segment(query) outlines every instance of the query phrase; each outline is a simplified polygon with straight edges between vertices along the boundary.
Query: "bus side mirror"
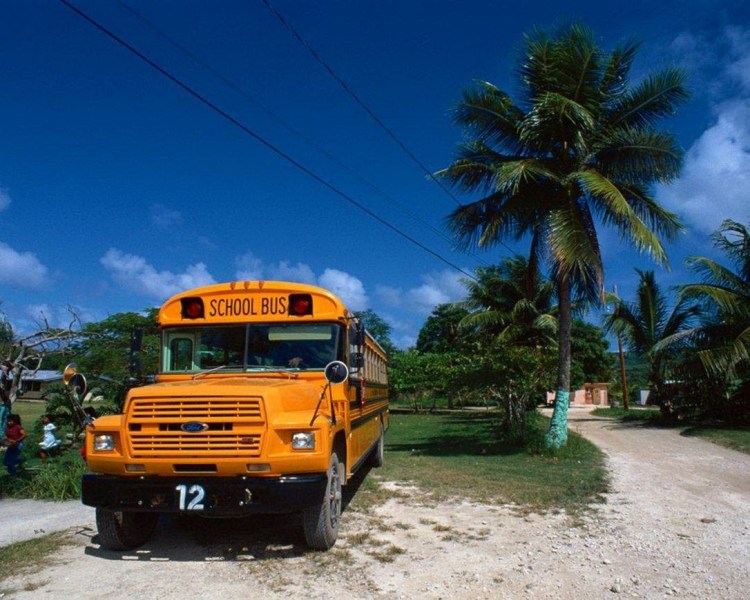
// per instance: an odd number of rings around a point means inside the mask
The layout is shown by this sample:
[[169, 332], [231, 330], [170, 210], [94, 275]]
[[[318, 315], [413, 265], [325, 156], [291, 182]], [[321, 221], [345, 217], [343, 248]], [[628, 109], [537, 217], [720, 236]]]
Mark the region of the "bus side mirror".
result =
[[343, 383], [348, 378], [349, 372], [347, 366], [342, 361], [331, 361], [325, 368], [325, 376], [328, 382], [332, 384], [336, 384]]

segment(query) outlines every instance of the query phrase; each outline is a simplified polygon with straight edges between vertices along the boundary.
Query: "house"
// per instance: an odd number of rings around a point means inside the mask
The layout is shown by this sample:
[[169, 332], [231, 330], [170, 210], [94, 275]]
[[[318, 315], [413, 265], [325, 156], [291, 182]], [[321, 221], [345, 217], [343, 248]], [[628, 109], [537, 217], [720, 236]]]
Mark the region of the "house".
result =
[[[572, 391], [570, 395], [570, 406], [596, 405], [597, 406], [608, 406], [609, 402], [608, 397], [608, 389], [609, 383], [585, 383], [583, 388], [578, 390]], [[547, 405], [553, 405], [555, 400], [555, 392], [546, 392], [546, 401]]]
[[54, 384], [61, 384], [63, 379], [63, 373], [56, 370], [40, 370], [34, 371], [23, 371], [21, 377], [21, 387], [19, 397], [24, 400], [42, 400], [47, 389]]

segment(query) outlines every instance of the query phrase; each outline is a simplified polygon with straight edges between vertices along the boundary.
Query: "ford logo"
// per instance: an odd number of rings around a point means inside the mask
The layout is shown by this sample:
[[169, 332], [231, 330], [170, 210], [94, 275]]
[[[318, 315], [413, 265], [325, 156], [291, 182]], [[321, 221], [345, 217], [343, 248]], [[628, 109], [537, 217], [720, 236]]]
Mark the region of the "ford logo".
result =
[[181, 429], [186, 432], [191, 433], [195, 433], [202, 432], [208, 429], [208, 424], [195, 421], [190, 421], [192, 422], [187, 422], [181, 425]]

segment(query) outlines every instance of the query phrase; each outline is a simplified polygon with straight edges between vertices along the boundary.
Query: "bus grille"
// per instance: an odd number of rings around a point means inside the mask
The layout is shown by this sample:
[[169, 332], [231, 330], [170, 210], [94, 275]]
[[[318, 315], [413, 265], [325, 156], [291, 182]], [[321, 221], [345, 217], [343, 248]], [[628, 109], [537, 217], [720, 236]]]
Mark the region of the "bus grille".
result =
[[[131, 403], [127, 417], [130, 454], [134, 459], [161, 458], [175, 460], [201, 458], [215, 459], [237, 457], [259, 457], [261, 452], [262, 438], [265, 427], [265, 418], [261, 399], [257, 397], [191, 397], [187, 398], [137, 398]], [[183, 426], [188, 424], [200, 426], [197, 432], [184, 431]]]

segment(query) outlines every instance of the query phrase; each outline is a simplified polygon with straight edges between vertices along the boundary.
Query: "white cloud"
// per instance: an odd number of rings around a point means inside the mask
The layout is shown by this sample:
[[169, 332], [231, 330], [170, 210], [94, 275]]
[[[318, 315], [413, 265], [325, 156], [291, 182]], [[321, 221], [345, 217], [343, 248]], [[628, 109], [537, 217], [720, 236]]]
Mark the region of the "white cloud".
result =
[[142, 257], [124, 253], [116, 249], [112, 248], [99, 260], [117, 283], [135, 293], [160, 299], [164, 299], [176, 293], [196, 287], [217, 283], [208, 272], [205, 263], [190, 264], [183, 273], [173, 273], [169, 271], [158, 271]]
[[286, 261], [281, 261], [274, 267], [269, 267], [272, 278], [281, 281], [293, 281], [303, 283], [315, 283], [316, 279], [312, 269], [307, 265], [299, 262], [295, 265], [291, 265]]
[[10, 197], [4, 189], [0, 188], [0, 212], [6, 209], [11, 203]]
[[464, 298], [467, 292], [461, 281], [465, 277], [462, 273], [451, 270], [446, 270], [441, 272], [426, 274], [422, 276], [423, 284], [405, 291], [398, 288], [380, 285], [376, 287], [376, 294], [382, 303], [388, 306], [410, 311], [425, 316], [431, 313], [434, 308], [440, 304], [456, 302]]
[[361, 280], [353, 276], [338, 270], [328, 268], [318, 279], [318, 284], [323, 287], [331, 291], [341, 298], [350, 310], [356, 311], [368, 309], [369, 299], [366, 294]]
[[395, 307], [399, 307], [402, 303], [403, 294], [400, 288], [382, 285], [376, 285], [375, 293], [382, 303], [388, 306]]
[[48, 270], [32, 252], [19, 252], [0, 241], [0, 283], [11, 286], [31, 288], [39, 288], [43, 286], [47, 279]]
[[264, 268], [262, 260], [258, 258], [250, 252], [249, 252], [235, 260], [235, 264], [237, 269], [235, 275], [237, 280], [260, 280], [264, 279]]
[[[713, 99], [714, 121], [689, 148], [681, 177], [672, 185], [661, 188], [658, 193], [665, 206], [681, 215], [686, 222], [700, 231], [708, 233], [715, 231], [723, 219], [729, 218], [742, 222], [750, 221], [750, 30], [734, 27], [725, 29], [723, 36], [712, 43], [685, 35], [676, 40], [674, 48], [696, 58], [692, 66], [698, 70], [698, 80], [711, 79], [708, 92]], [[723, 64], [717, 64], [719, 56], [723, 57]]]
[[717, 122], [703, 133], [687, 152], [683, 173], [680, 179], [661, 193], [665, 204], [675, 211], [698, 230], [709, 233], [715, 231], [723, 219], [730, 218], [746, 223], [750, 218], [750, 100], [738, 100], [719, 106]]
[[46, 303], [27, 305], [24, 310], [25, 314], [33, 321], [35, 328], [38, 328], [46, 323], [50, 326], [54, 328], [66, 329], [70, 327], [77, 329], [80, 327], [80, 323], [92, 322], [100, 320], [103, 317], [98, 313], [80, 306], [73, 306], [51, 305]]
[[180, 212], [157, 203], [153, 205], [149, 208], [149, 214], [151, 223], [161, 229], [166, 229], [179, 224], [182, 220], [182, 216]]
[[237, 280], [271, 280], [288, 281], [318, 285], [333, 292], [341, 298], [350, 310], [356, 311], [368, 308], [369, 300], [361, 280], [347, 273], [331, 268], [326, 269], [318, 278], [309, 265], [299, 262], [291, 265], [289, 261], [282, 261], [266, 264], [252, 253], [249, 252], [235, 260]]
[[310, 267], [303, 263], [291, 264], [287, 261], [281, 261], [277, 263], [266, 264], [260, 259], [255, 256], [251, 251], [235, 260], [235, 264], [237, 269], [235, 275], [238, 280], [270, 280], [289, 281], [312, 284], [316, 283], [316, 276]]

